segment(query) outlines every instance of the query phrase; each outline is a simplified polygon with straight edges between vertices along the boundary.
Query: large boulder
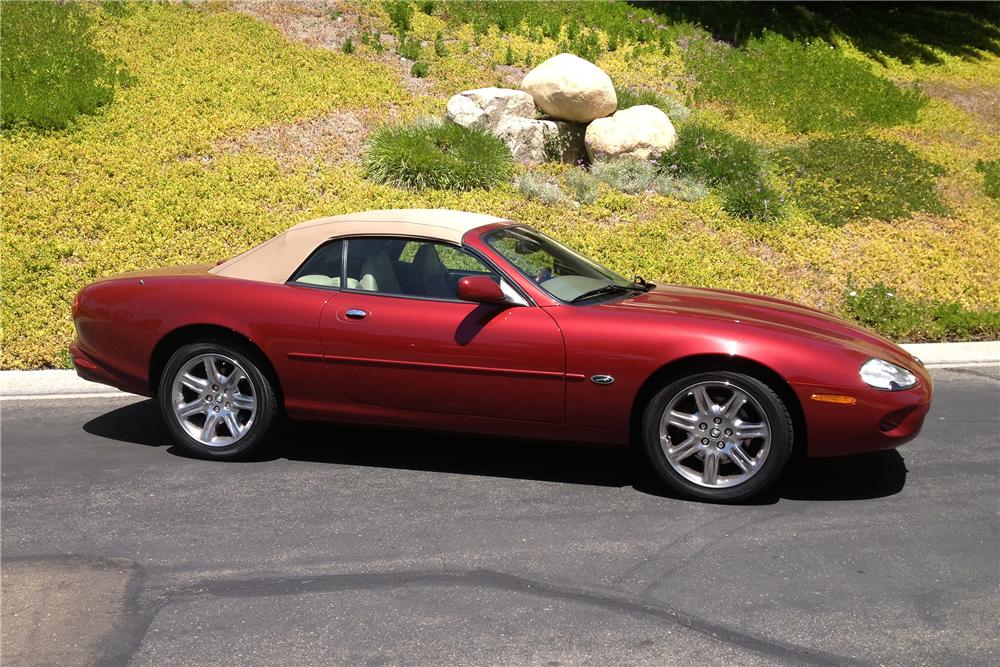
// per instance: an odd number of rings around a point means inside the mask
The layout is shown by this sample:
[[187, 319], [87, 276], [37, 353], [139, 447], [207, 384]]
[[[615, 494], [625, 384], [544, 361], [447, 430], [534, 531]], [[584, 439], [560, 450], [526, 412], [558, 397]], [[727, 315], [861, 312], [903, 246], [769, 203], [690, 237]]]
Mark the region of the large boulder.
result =
[[591, 160], [625, 157], [630, 157], [645, 160], [654, 159], [674, 146], [677, 141], [677, 134], [667, 115], [658, 108], [650, 105], [640, 105], [618, 111], [611, 117], [597, 119], [587, 126], [585, 138], [586, 148]]
[[465, 91], [450, 98], [447, 104], [446, 117], [457, 125], [494, 131], [502, 119], [509, 116], [529, 118], [535, 115], [535, 107], [532, 97], [524, 91], [500, 88], [484, 88]]
[[558, 121], [533, 119], [513, 116], [503, 118], [494, 133], [504, 142], [517, 162], [528, 164], [536, 164], [548, 161], [559, 161], [572, 163], [583, 158], [586, 154], [583, 125]]
[[544, 61], [526, 74], [521, 85], [522, 89], [530, 94], [537, 106], [550, 116], [556, 119], [585, 123], [612, 114], [617, 107], [617, 98], [613, 84], [609, 76], [595, 65], [572, 54], [562, 53]]

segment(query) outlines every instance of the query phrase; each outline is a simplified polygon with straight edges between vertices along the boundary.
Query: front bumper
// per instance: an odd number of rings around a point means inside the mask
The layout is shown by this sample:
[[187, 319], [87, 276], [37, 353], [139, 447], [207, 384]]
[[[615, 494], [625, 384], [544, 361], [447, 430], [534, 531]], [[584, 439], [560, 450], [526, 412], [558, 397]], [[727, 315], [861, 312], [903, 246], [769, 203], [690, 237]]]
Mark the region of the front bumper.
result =
[[[928, 373], [921, 373], [917, 387], [897, 392], [883, 391], [867, 387], [834, 387], [818, 385], [797, 385], [793, 387], [802, 406], [805, 418], [808, 444], [807, 451], [809, 457], [830, 457], [889, 449], [903, 445], [918, 435], [931, 405], [933, 387]], [[813, 395], [848, 395], [857, 401], [853, 404], [840, 404], [817, 401]]]

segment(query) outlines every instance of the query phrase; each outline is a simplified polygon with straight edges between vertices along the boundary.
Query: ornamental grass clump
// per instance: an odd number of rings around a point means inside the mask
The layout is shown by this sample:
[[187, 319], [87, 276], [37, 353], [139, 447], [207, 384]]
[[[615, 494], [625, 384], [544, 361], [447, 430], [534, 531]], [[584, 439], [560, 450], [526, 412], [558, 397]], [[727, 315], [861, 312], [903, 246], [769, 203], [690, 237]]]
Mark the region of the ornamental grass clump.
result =
[[654, 180], [653, 187], [659, 194], [689, 202], [699, 201], [708, 195], [708, 188], [700, 181], [693, 178], [681, 176], [672, 176], [668, 174], [661, 174]]
[[581, 169], [574, 169], [565, 175], [565, 183], [570, 192], [572, 199], [583, 205], [588, 205], [594, 203], [599, 196], [600, 192], [599, 181], [591, 174]]
[[524, 173], [519, 176], [516, 181], [516, 185], [519, 191], [529, 199], [535, 199], [547, 204], [555, 204], [565, 199], [565, 195], [557, 183], [552, 179], [532, 173]]
[[782, 217], [785, 198], [771, 185], [767, 172], [767, 161], [756, 144], [718, 128], [694, 122], [679, 129], [677, 145], [660, 157], [658, 167], [661, 174], [673, 177], [693, 178], [718, 189], [724, 210], [735, 216], [760, 221], [772, 221]]
[[368, 142], [363, 158], [363, 164], [367, 177], [378, 182], [404, 188], [428, 188], [454, 190], [488, 189], [511, 178], [514, 170], [513, 161], [507, 148], [498, 138], [485, 130], [466, 128], [450, 122], [418, 122], [410, 125], [389, 127], [377, 131]]
[[649, 189], [656, 175], [655, 167], [648, 161], [632, 158], [619, 158], [615, 159], [595, 161], [590, 169], [593, 177], [615, 189], [628, 194], [639, 194]]
[[709, 185], [723, 185], [754, 178], [765, 171], [765, 160], [759, 148], [752, 142], [715, 127], [699, 123], [692, 123], [681, 128], [678, 132], [678, 140], [674, 147], [661, 156], [658, 163], [660, 172], [676, 176], [689, 176], [700, 180]]

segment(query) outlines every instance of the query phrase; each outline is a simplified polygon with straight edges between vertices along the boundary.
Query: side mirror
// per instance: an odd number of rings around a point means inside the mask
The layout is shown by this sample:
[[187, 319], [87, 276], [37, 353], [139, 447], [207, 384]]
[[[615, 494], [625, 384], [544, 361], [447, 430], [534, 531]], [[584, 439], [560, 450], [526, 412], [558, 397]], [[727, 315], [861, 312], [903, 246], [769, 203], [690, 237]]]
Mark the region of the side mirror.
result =
[[497, 304], [505, 303], [507, 299], [497, 282], [486, 276], [467, 276], [460, 279], [457, 286], [457, 295], [459, 299], [476, 303]]

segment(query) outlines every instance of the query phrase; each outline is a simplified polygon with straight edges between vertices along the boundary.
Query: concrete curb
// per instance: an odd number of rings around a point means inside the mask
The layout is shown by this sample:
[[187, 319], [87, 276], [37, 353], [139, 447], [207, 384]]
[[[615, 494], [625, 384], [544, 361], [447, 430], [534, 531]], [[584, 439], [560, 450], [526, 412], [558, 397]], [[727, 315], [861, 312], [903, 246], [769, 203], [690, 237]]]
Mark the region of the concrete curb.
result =
[[[78, 396], [116, 396], [127, 395], [111, 387], [83, 380], [73, 370], [51, 370], [11, 371], [0, 371], [0, 398], [30, 398], [34, 397], [63, 398]], [[987, 364], [1000, 364], [1000, 341], [985, 342], [906, 344], [901, 346], [918, 357], [929, 367], [956, 366]]]

